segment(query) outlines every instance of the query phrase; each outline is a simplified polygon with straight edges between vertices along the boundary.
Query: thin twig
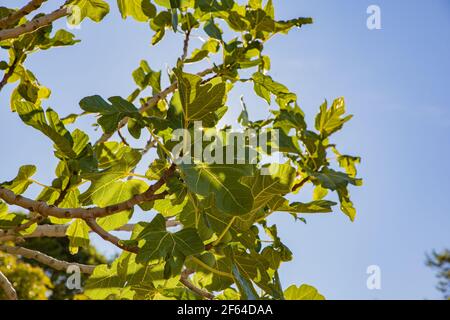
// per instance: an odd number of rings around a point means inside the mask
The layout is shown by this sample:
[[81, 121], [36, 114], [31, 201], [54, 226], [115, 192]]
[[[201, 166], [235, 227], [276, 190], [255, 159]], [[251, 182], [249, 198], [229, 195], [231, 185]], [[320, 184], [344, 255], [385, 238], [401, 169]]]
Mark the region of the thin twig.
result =
[[5, 275], [0, 271], [0, 288], [2, 288], [8, 300], [18, 300], [17, 294], [15, 289], [11, 283]]
[[186, 59], [188, 54], [189, 44], [190, 37], [191, 31], [191, 29], [190, 29], [185, 32], [185, 36], [183, 48], [183, 53], [181, 57], [181, 61], [183, 61], [183, 63]]
[[216, 297], [211, 293], [209, 292], [199, 288], [190, 282], [189, 277], [193, 272], [187, 269], [182, 272], [180, 279], [180, 282], [189, 289], [198, 295], [205, 298], [209, 300], [212, 300]]
[[21, 231], [26, 230], [29, 228], [45, 219], [45, 218], [39, 215], [36, 215], [38, 216], [32, 218], [24, 224], [17, 227], [13, 229], [14, 234], [15, 233], [19, 233]]
[[141, 154], [142, 156], [148, 153], [151, 149], [157, 145], [157, 143], [154, 139], [153, 140], [151, 136], [150, 138], [147, 142], [145, 147], [144, 148], [143, 150], [142, 148]]
[[294, 192], [298, 190], [303, 187], [306, 183], [310, 181], [310, 177], [307, 177], [305, 178], [293, 187], [292, 192]]
[[99, 235], [102, 239], [111, 243], [122, 250], [138, 254], [139, 248], [137, 247], [132, 247], [124, 245], [121, 240], [117, 237], [111, 234], [105, 230], [99, 225], [98, 224], [95, 219], [86, 219], [85, 221], [91, 229], [92, 231]]
[[15, 70], [20, 63], [23, 57], [23, 55], [17, 55], [14, 59], [11, 65], [8, 70], [4, 75], [1, 81], [0, 82], [0, 91], [4, 88], [13, 74], [14, 74]]
[[126, 146], [130, 146], [129, 144], [123, 135], [122, 136], [121, 129], [118, 129], [117, 131], [119, 136], [121, 140]]

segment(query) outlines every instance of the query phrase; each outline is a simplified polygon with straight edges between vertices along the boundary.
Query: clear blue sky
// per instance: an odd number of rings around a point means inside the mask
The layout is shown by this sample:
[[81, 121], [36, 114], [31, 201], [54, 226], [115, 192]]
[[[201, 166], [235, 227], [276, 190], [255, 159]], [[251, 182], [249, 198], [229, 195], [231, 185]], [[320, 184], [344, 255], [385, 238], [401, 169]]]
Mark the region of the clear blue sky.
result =
[[[281, 276], [285, 284], [306, 283], [316, 286], [328, 299], [408, 299], [441, 298], [435, 287], [434, 273], [424, 266], [425, 252], [450, 246], [450, 174], [448, 167], [450, 156], [450, 108], [449, 104], [450, 74], [450, 3], [446, 0], [420, 1], [356, 0], [352, 1], [318, 0], [275, 0], [278, 18], [313, 16], [315, 24], [293, 32], [287, 37], [278, 37], [268, 45], [267, 52], [271, 55], [273, 68], [271, 75], [298, 94], [303, 108], [311, 120], [322, 100], [345, 96], [349, 111], [356, 116], [335, 140], [342, 152], [360, 155], [364, 158], [359, 171], [365, 182], [364, 187], [352, 190], [353, 199], [358, 209], [357, 221], [351, 224], [342, 213], [309, 217], [307, 225], [292, 223], [292, 217], [279, 215], [273, 221], [279, 223], [281, 236], [294, 253], [295, 260], [282, 267]], [[146, 58], [154, 69], [164, 69], [174, 63], [181, 50], [179, 40], [170, 35], [158, 48], [149, 46], [151, 34], [146, 25], [120, 20], [114, 6], [113, 13], [101, 24], [84, 23], [81, 30], [73, 31], [83, 41], [78, 46], [34, 54], [27, 64], [44, 84], [52, 89], [53, 94], [48, 104], [62, 114], [77, 112], [79, 99], [92, 94], [126, 96], [134, 89], [131, 74], [142, 58]], [[0, 93], [0, 136], [2, 155], [0, 170], [0, 180], [10, 179], [21, 164], [34, 164], [38, 166], [38, 178], [45, 183], [51, 181], [56, 162], [51, 156], [51, 146], [48, 140], [22, 124], [16, 115], [8, 112], [10, 87]], [[232, 94], [229, 105], [239, 108], [239, 95], [244, 94], [255, 118], [268, 110], [261, 100], [252, 96], [247, 87]], [[382, 290], [371, 291], [366, 288], [366, 267], [375, 264], [382, 268]], [[382, 30], [369, 31], [366, 27], [366, 9], [371, 4], [380, 5], [382, 17]], [[90, 131], [91, 118], [80, 122], [82, 129]], [[112, 248], [101, 245], [100, 250], [111, 254]]]

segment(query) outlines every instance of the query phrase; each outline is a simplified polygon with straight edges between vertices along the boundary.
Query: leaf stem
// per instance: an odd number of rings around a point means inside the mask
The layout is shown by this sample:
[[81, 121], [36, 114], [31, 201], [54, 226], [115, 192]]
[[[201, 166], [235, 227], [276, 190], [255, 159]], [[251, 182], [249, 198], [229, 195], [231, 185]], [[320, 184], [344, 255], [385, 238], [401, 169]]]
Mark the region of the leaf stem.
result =
[[40, 181], [37, 181], [33, 179], [27, 179], [31, 182], [40, 186], [44, 188], [47, 188], [56, 190], [56, 189], [52, 187], [39, 182]]
[[150, 180], [147, 176], [131, 172], [126, 174], [128, 175], [126, 176], [131, 177], [135, 177], [143, 179]]
[[232, 218], [230, 222], [227, 226], [223, 231], [216, 241], [213, 244], [213, 246], [217, 246], [222, 240], [230, 229], [235, 221], [236, 221], [236, 216]]
[[229, 273], [220, 271], [214, 268], [209, 266], [199, 259], [195, 257], [190, 257], [190, 258], [192, 261], [193, 262], [205, 269], [211, 272], [220, 276], [229, 278], [234, 280], [233, 276], [230, 274]]

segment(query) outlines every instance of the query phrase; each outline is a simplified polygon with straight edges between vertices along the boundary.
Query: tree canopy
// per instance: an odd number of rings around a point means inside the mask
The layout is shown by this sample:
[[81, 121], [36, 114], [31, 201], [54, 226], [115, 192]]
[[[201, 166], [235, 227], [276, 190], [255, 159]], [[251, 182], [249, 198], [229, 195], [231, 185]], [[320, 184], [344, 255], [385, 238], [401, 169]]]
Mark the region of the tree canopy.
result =
[[[86, 18], [99, 23], [110, 11], [110, 5], [104, 0], [68, 0], [51, 13], [36, 13], [45, 0], [32, 0], [23, 9], [0, 7], [0, 47], [9, 53], [9, 61], [0, 61], [0, 67], [4, 72], [0, 90], [8, 84], [15, 85], [10, 101], [10, 107], [24, 123], [49, 138], [53, 145], [52, 155], [58, 159], [53, 182], [46, 184], [32, 178], [38, 169], [32, 164], [24, 164], [0, 185], [0, 251], [38, 261], [62, 272], [74, 264], [22, 246], [23, 239], [50, 237], [67, 237], [71, 255], [88, 246], [92, 232], [121, 250], [121, 255], [111, 264], [75, 264], [79, 271], [90, 275], [83, 293], [92, 299], [324, 299], [313, 286], [296, 284], [283, 289], [278, 272], [281, 264], [292, 260], [292, 253], [279, 236], [277, 226], [270, 223], [270, 217], [278, 213], [291, 215], [297, 221], [304, 221], [308, 214], [331, 213], [336, 205], [352, 222], [356, 216], [356, 210], [350, 198], [349, 187], [363, 185], [356, 168], [361, 158], [341, 153], [332, 138], [353, 117], [347, 114], [343, 97], [321, 104], [313, 125], [307, 124], [296, 94], [270, 75], [271, 59], [263, 50], [274, 36], [283, 35], [314, 22], [307, 17], [279, 20], [272, 1], [252, 0], [242, 3], [232, 0], [170, 0], [116, 1], [123, 19], [132, 19], [150, 26], [152, 46], [164, 41], [168, 32], [182, 35], [179, 58], [166, 74], [142, 60], [131, 74], [137, 88], [126, 97], [93, 95], [80, 99], [78, 112], [62, 116], [46, 105], [51, 93], [26, 66], [27, 57], [37, 51], [75, 45], [80, 41], [68, 30], [53, 30], [52, 22], [67, 17], [70, 24], [81, 24]], [[255, 93], [271, 110], [267, 118], [254, 120], [243, 99], [241, 106], [228, 106], [228, 94], [243, 83], [252, 83]], [[101, 137], [90, 136], [76, 126], [79, 117], [90, 117], [101, 132]], [[241, 108], [238, 129], [221, 121], [229, 108]], [[17, 298], [14, 287], [6, 272], [0, 283], [7, 298]], [[314, 190], [309, 203], [290, 201], [309, 184]], [[137, 223], [129, 224], [136, 210], [148, 212], [147, 218]], [[154, 156], [143, 173], [137, 169], [151, 152]], [[192, 48], [192, 36], [203, 38], [202, 47]], [[36, 197], [31, 196], [28, 189], [33, 184], [42, 189]], [[117, 230], [130, 233], [126, 238], [116, 237]], [[11, 206], [22, 208], [22, 213], [12, 212]]]

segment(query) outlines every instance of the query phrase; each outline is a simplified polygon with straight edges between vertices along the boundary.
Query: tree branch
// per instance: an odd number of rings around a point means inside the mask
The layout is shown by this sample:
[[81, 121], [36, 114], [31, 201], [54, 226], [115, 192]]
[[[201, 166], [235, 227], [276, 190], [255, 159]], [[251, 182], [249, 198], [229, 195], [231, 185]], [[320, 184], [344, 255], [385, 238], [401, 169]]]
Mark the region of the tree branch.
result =
[[208, 292], [197, 287], [193, 284], [190, 282], [189, 277], [193, 272], [191, 270], [187, 269], [182, 272], [180, 279], [180, 282], [186, 287], [198, 295], [205, 298], [209, 300], [214, 300], [215, 296], [209, 292]]
[[22, 59], [23, 55], [19, 55], [15, 57], [10, 67], [9, 67], [7, 72], [5, 72], [3, 77], [1, 81], [0, 82], [0, 91], [5, 87], [8, 82], [8, 81], [10, 78], [14, 73], [16, 68], [20, 63], [20, 62]]
[[12, 230], [15, 233], [26, 230], [31, 227], [35, 224], [37, 224], [43, 220], [45, 218], [39, 215], [35, 215], [37, 216], [33, 217], [27, 222], [23, 224], [18, 226]]
[[310, 181], [310, 177], [307, 177], [305, 178], [293, 187], [292, 192], [294, 192], [298, 190], [303, 187], [306, 183]]
[[164, 199], [167, 194], [166, 192], [155, 194], [165, 183], [168, 178], [173, 175], [176, 169], [176, 165], [172, 165], [165, 173], [158, 182], [148, 188], [146, 192], [134, 196], [130, 199], [121, 203], [115, 205], [111, 205], [103, 208], [98, 207], [88, 208], [73, 208], [69, 209], [56, 207], [41, 201], [36, 201], [16, 194], [10, 190], [0, 187], [0, 198], [10, 205], [16, 205], [32, 212], [38, 213], [45, 217], [51, 216], [64, 219], [79, 218], [84, 220], [88, 219], [105, 217], [124, 211], [132, 209], [135, 206], [141, 203], [160, 199]]
[[2, 288], [5, 293], [8, 300], [18, 300], [17, 294], [16, 291], [11, 283], [5, 275], [0, 271], [0, 288]]
[[109, 242], [113, 244], [117, 247], [125, 251], [131, 252], [136, 254], [140, 251], [138, 247], [133, 247], [127, 246], [121, 243], [123, 241], [117, 237], [111, 234], [105, 230], [99, 225], [98, 224], [95, 219], [91, 218], [92, 219], [87, 219], [85, 220], [88, 225], [91, 229], [91, 230], [97, 234], [104, 240]]
[[122, 134], [121, 131], [121, 129], [118, 129], [117, 131], [120, 138], [123, 144], [127, 145], [125, 146], [130, 146], [130, 145]]
[[190, 37], [191, 31], [191, 29], [189, 29], [185, 32], [185, 36], [183, 48], [183, 53], [181, 59], [184, 62], [186, 59], [188, 54], [189, 44]]
[[0, 20], [0, 29], [4, 29], [14, 25], [23, 17], [27, 15], [41, 7], [42, 3], [43, 3], [48, 0], [31, 0], [30, 2], [20, 9], [14, 12], [13, 12], [6, 17]]
[[73, 266], [77, 266], [82, 273], [92, 274], [96, 266], [65, 262], [65, 261], [58, 260], [43, 253], [21, 247], [15, 247], [0, 245], [0, 250], [7, 253], [21, 256], [25, 258], [30, 259], [37, 261], [54, 269], [58, 271], [66, 271], [68, 267]]
[[27, 33], [33, 32], [41, 28], [49, 25], [53, 22], [69, 14], [68, 8], [62, 7], [49, 14], [39, 17], [28, 22], [22, 25], [9, 29], [0, 30], [0, 41], [15, 38]]

